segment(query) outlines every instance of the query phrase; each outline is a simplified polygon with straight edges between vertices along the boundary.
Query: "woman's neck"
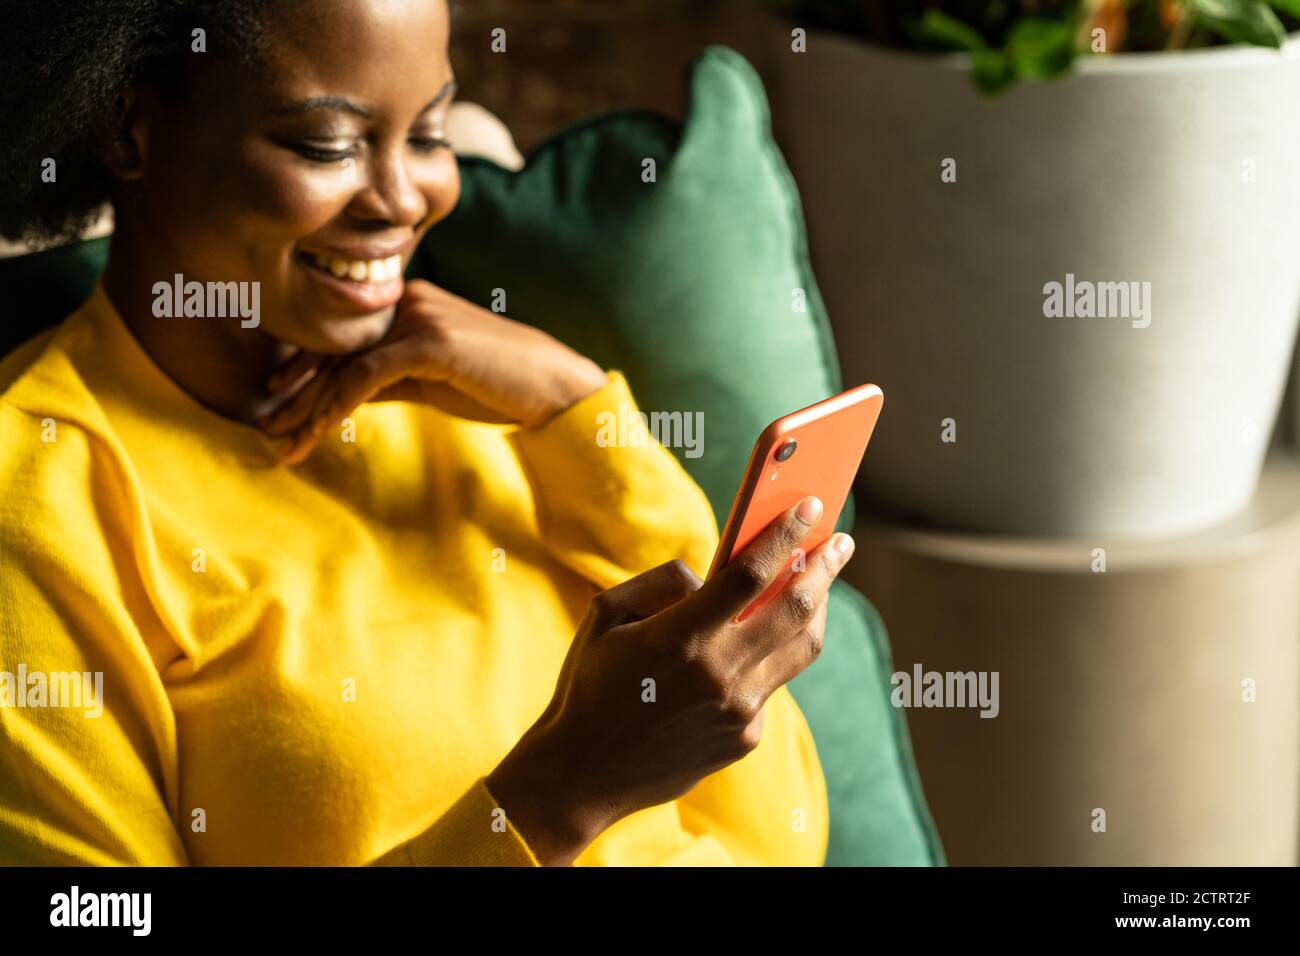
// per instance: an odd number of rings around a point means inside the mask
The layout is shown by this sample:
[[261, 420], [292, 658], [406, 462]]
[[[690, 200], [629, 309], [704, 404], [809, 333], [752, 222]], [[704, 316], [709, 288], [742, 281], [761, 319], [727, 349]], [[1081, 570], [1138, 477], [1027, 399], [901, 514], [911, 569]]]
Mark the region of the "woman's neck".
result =
[[271, 405], [264, 384], [271, 371], [293, 353], [294, 348], [256, 328], [243, 328], [238, 318], [159, 317], [155, 312], [155, 285], [164, 281], [170, 290], [182, 270], [156, 242], [145, 241], [129, 223], [119, 222], [111, 243], [108, 263], [102, 279], [106, 294], [129, 330], [160, 369], [195, 400], [224, 417], [249, 424]]

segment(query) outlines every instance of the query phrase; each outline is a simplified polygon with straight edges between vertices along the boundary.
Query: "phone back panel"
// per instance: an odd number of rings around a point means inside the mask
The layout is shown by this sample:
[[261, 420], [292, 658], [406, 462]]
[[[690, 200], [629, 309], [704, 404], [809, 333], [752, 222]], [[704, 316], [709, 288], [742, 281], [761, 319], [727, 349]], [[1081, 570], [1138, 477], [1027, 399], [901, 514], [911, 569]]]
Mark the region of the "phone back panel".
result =
[[[849, 493], [883, 405], [883, 395], [876, 385], [864, 384], [781, 418], [769, 425], [758, 438], [709, 574], [710, 578], [755, 539], [770, 523], [809, 494], [820, 498], [824, 507], [822, 517], [800, 546], [806, 555], [830, 537]], [[770, 599], [792, 572], [798, 554], [794, 554], [778, 581], [744, 613], [751, 614]], [[782, 463], [775, 454], [792, 438], [798, 443], [792, 456]]]

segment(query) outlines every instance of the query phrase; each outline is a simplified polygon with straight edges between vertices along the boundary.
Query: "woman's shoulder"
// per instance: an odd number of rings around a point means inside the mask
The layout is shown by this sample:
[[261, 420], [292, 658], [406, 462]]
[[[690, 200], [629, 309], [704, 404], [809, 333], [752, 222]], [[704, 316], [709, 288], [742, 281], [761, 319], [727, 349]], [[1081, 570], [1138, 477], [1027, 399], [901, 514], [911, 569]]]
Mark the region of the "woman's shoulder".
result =
[[60, 499], [67, 510], [80, 489], [89, 495], [91, 446], [107, 426], [101, 408], [82, 375], [83, 360], [77, 355], [86, 345], [84, 319], [80, 311], [0, 359], [0, 503], [0, 522], [9, 529], [32, 518], [31, 509], [47, 510]]
[[[0, 406], [10, 410], [12, 425], [13, 417], [41, 422], [47, 419], [91, 428], [102, 422], [97, 401], [86, 380], [85, 371], [101, 351], [94, 341], [96, 331], [87, 307], [83, 306], [55, 326], [34, 336], [0, 359]], [[3, 446], [11, 446], [17, 437], [7, 428], [0, 432], [4, 437]]]
[[0, 397], [0, 497], [0, 540], [12, 544], [12, 535], [34, 539], [38, 527], [47, 530], [63, 524], [65, 518], [84, 517], [88, 509], [93, 510], [95, 497], [94, 450], [95, 439], [87, 430], [72, 422], [33, 412]]
[[32, 337], [4, 356], [0, 356], [0, 396], [3, 396], [44, 353], [58, 333], [58, 326], [46, 330]]
[[94, 352], [94, 343], [87, 341], [94, 335], [87, 303], [54, 326], [37, 334], [0, 358], [0, 402], [19, 407], [39, 404], [42, 399], [64, 391], [83, 392], [84, 387], [78, 361], [87, 351]]

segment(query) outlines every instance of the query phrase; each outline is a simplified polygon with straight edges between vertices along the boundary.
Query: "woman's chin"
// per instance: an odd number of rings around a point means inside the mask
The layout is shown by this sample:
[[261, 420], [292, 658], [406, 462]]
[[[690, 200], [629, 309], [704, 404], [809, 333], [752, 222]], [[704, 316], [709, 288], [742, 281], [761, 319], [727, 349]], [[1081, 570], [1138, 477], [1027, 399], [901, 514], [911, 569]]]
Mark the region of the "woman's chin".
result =
[[303, 331], [293, 336], [293, 344], [304, 350], [322, 354], [337, 355], [361, 351], [370, 348], [383, 339], [391, 327], [395, 316], [395, 307], [391, 306], [370, 315], [320, 316], [306, 317], [297, 327]]

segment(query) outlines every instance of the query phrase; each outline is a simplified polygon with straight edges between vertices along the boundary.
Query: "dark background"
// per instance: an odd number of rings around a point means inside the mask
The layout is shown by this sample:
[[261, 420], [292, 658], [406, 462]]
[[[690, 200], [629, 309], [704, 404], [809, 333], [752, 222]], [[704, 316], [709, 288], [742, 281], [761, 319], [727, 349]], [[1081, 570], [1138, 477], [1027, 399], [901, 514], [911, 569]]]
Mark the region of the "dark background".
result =
[[[766, 3], [731, 0], [455, 0], [450, 54], [458, 78], [458, 99], [480, 103], [503, 120], [524, 154], [549, 133], [588, 114], [624, 107], [647, 107], [679, 118], [683, 112], [685, 66], [702, 46], [719, 42], [739, 50], [764, 74], [769, 57], [772, 22]], [[506, 30], [506, 53], [491, 52], [491, 31], [498, 26]]]

